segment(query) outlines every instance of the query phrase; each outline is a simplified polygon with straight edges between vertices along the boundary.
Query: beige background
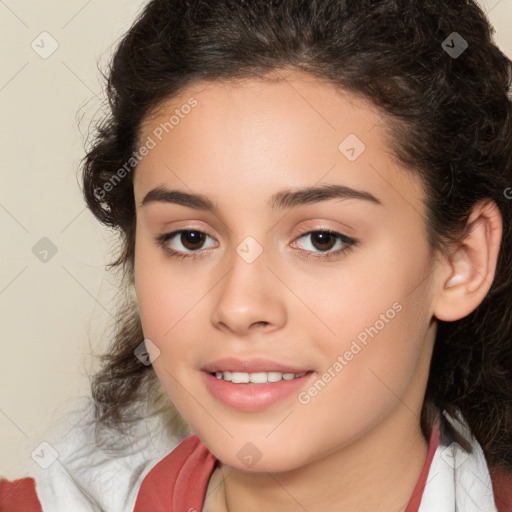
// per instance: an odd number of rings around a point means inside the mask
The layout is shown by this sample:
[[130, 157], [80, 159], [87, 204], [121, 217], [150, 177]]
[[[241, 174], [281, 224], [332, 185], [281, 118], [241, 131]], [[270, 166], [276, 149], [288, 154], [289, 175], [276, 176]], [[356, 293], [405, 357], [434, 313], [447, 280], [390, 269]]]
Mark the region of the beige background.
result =
[[[13, 479], [30, 474], [34, 463], [30, 455], [44, 438], [43, 434], [71, 405], [74, 397], [90, 393], [86, 371], [94, 369], [91, 346], [98, 352], [109, 340], [104, 331], [115, 310], [112, 300], [116, 282], [103, 268], [109, 260], [109, 235], [85, 209], [77, 179], [77, 171], [83, 152], [83, 142], [93, 116], [100, 115], [101, 78], [96, 66], [104, 67], [111, 53], [111, 47], [130, 25], [146, 0], [0, 0], [0, 154], [2, 187], [0, 191], [0, 311], [1, 318], [0, 359], [0, 475]], [[512, 0], [487, 0], [481, 3], [496, 28], [497, 43], [507, 55], [512, 56]], [[32, 252], [35, 245], [41, 252], [49, 248], [39, 241], [45, 237], [57, 248], [56, 254], [48, 253], [45, 263]], [[33, 41], [40, 53], [50, 50], [57, 43], [58, 49], [45, 60], [31, 47]]]

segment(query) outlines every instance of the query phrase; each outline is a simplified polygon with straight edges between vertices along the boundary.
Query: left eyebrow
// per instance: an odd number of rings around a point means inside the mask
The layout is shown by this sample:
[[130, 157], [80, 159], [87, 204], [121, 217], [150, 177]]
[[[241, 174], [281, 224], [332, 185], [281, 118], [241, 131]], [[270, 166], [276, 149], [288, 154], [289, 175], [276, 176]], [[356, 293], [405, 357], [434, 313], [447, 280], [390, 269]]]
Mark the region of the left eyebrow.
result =
[[319, 202], [332, 199], [356, 199], [368, 201], [378, 205], [382, 205], [381, 201], [369, 192], [355, 189], [343, 185], [335, 184], [325, 184], [320, 186], [292, 190], [288, 189], [280, 191], [272, 196], [270, 204], [273, 209], [281, 209], [292, 208], [300, 205]]
[[[297, 189], [284, 189], [272, 195], [269, 201], [269, 205], [273, 210], [278, 209], [287, 209], [302, 205], [316, 203], [333, 199], [357, 199], [367, 201], [375, 204], [382, 205], [381, 201], [369, 192], [355, 189], [343, 185], [335, 184], [325, 184], [320, 186]], [[141, 203], [141, 207], [154, 202], [172, 203], [177, 204], [198, 210], [209, 211], [207, 212], [218, 213], [218, 205], [210, 200], [208, 197], [200, 194], [168, 189], [162, 186], [158, 186], [147, 193]]]

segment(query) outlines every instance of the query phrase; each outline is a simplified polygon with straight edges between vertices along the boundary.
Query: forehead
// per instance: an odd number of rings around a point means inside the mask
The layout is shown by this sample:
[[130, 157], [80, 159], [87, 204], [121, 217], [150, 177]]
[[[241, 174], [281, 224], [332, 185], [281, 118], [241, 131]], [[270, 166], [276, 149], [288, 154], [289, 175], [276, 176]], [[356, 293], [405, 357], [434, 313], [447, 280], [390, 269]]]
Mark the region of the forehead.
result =
[[335, 86], [326, 79], [322, 80], [307, 73], [295, 70], [283, 70], [259, 77], [207, 80], [200, 80], [186, 87], [177, 94], [163, 101], [145, 116], [140, 129], [141, 134], [149, 132], [157, 126], [170, 120], [173, 113], [179, 114], [180, 120], [185, 119], [180, 111], [184, 108], [186, 117], [188, 113], [187, 105], [193, 97], [199, 104], [202, 116], [205, 122], [217, 122], [221, 121], [225, 124], [234, 121], [225, 115], [233, 113], [244, 123], [251, 119], [256, 122], [264, 117], [276, 124], [284, 119], [278, 115], [284, 112], [290, 121], [308, 121], [300, 126], [303, 131], [310, 125], [326, 131], [337, 131], [339, 127], [339, 115], [342, 114], [343, 123], [347, 126], [351, 124], [362, 132], [371, 130], [382, 120], [385, 113], [379, 110], [365, 98]]
[[416, 209], [422, 209], [423, 191], [414, 176], [395, 159], [389, 146], [384, 114], [362, 97], [337, 89], [332, 85], [302, 72], [288, 72], [265, 79], [248, 78], [244, 80], [199, 82], [184, 89], [177, 95], [163, 102], [143, 121], [139, 134], [140, 143], [152, 139], [155, 146], [140, 163], [135, 174], [135, 187], [146, 191], [152, 186], [167, 184], [190, 188], [208, 195], [220, 196], [220, 188], [223, 184], [227, 194], [238, 184], [243, 191], [262, 191], [291, 186], [310, 186], [321, 181], [334, 182], [379, 193], [383, 203], [401, 200]]

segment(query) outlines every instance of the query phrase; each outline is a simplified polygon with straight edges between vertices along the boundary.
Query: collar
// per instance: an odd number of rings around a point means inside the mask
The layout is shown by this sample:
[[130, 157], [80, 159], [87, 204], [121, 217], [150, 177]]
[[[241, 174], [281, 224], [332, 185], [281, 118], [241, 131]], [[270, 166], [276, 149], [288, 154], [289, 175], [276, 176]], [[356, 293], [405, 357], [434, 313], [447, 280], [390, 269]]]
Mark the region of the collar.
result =
[[492, 483], [487, 464], [481, 447], [477, 441], [470, 433], [468, 425], [461, 415], [453, 417], [443, 411], [443, 415], [450, 424], [471, 442], [472, 453], [468, 453], [456, 442], [448, 429], [443, 429], [430, 469], [425, 489], [418, 512], [453, 512], [457, 510], [467, 512], [498, 512], [495, 505]]

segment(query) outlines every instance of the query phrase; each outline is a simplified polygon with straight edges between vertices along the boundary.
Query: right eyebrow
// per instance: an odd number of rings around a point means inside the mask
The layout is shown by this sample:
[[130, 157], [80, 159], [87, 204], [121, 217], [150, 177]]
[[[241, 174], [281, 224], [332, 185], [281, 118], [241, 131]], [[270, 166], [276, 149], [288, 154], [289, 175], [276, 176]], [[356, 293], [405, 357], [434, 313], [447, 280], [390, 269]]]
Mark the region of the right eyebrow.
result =
[[168, 189], [162, 186], [159, 186], [147, 193], [141, 203], [141, 206], [156, 202], [169, 203], [177, 204], [198, 210], [210, 211], [216, 213], [218, 209], [217, 205], [212, 202], [209, 198], [203, 195], [194, 193], [190, 193], [178, 190], [174, 190]]

